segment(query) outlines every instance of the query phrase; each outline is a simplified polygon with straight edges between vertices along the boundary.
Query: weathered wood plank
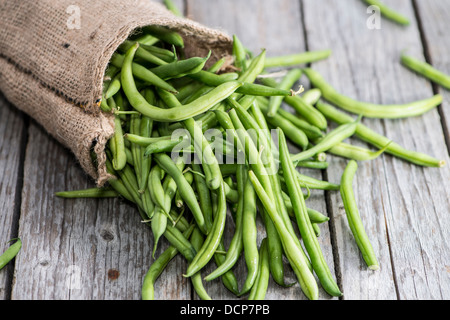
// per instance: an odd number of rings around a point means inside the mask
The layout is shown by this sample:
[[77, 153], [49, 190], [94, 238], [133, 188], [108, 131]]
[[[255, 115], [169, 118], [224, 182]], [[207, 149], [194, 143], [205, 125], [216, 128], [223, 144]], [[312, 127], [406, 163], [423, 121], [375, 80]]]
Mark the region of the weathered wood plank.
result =
[[[23, 254], [18, 258], [12, 299], [74, 299], [103, 300], [116, 299], [135, 300], [140, 299], [142, 280], [151, 263], [152, 237], [150, 229], [142, 224], [136, 209], [132, 206], [117, 199], [100, 200], [88, 199], [67, 200], [56, 198], [53, 193], [64, 190], [76, 190], [94, 186], [93, 182], [86, 176], [74, 160], [73, 155], [44, 133], [40, 127], [32, 125], [29, 132], [30, 139], [26, 155], [24, 181], [19, 233], [23, 239]], [[180, 274], [186, 265], [177, 263], [171, 266], [170, 274]], [[173, 298], [173, 291], [157, 291], [157, 298]], [[181, 288], [187, 283], [177, 278], [177, 297], [182, 297]]]
[[[230, 35], [236, 34], [244, 45], [255, 54], [259, 54], [262, 48], [266, 48], [268, 56], [276, 56], [304, 52], [306, 48], [303, 36], [303, 32], [300, 2], [295, 0], [273, 1], [247, 1], [243, 2], [233, 1], [188, 1], [188, 16], [208, 26], [224, 30]], [[295, 299], [305, 299], [298, 285], [285, 289], [277, 285], [271, 280], [270, 286], [266, 298], [270, 300]], [[322, 235], [320, 239], [323, 251], [332, 270], [334, 269], [332, 249], [329, 236], [328, 224], [321, 225]], [[308, 205], [315, 209], [326, 213], [326, 204], [323, 192], [313, 191], [312, 196], [308, 201]], [[236, 267], [235, 272], [239, 277], [241, 283], [245, 280], [246, 270], [245, 264], [241, 261]], [[287, 265], [286, 270], [286, 283], [292, 283], [296, 281], [295, 276]], [[322, 180], [322, 175], [320, 171], [308, 170], [303, 170], [303, 173]], [[328, 295], [322, 291], [321, 299], [329, 299]], [[217, 287], [210, 288], [216, 295], [221, 296], [222, 293], [216, 293]], [[261, 224], [261, 240], [264, 236], [264, 229]], [[232, 236], [231, 232], [228, 237]]]
[[[10, 245], [8, 241], [17, 236], [17, 231], [18, 215], [20, 204], [21, 173], [23, 165], [23, 152], [26, 139], [26, 122], [24, 119], [23, 114], [8, 103], [4, 96], [0, 94], [0, 135], [3, 139], [0, 139], [0, 237], [0, 254], [4, 252]], [[13, 271], [13, 267], [11, 263], [0, 272], [0, 300], [7, 299], [10, 295], [10, 289]]]
[[[438, 284], [448, 277], [446, 258], [450, 254], [447, 236], [450, 225], [442, 220], [449, 211], [448, 191], [441, 187], [449, 182], [449, 168], [439, 169], [419, 168], [386, 155], [373, 162], [361, 163], [355, 183], [356, 197], [369, 236], [379, 257], [381, 270], [376, 273], [366, 271], [348, 227], [339, 195], [330, 195], [337, 246], [339, 250], [339, 268], [342, 274], [345, 299], [411, 299], [434, 298], [441, 299], [449, 295]], [[380, 30], [367, 29], [366, 22], [368, 18], [365, 5], [356, 5], [350, 1], [336, 3], [332, 1], [312, 1], [304, 0], [304, 7], [307, 29], [308, 43], [311, 51], [327, 45], [333, 50], [333, 55], [329, 60], [315, 64], [314, 68], [321, 72], [327, 80], [341, 92], [356, 99], [381, 103], [403, 103], [428, 97], [433, 94], [431, 87], [427, 82], [411, 76], [399, 63], [399, 55], [403, 49], [410, 47], [420, 52], [421, 48], [420, 36], [416, 22], [412, 18], [412, 25], [408, 28], [403, 28], [383, 19]], [[421, 151], [448, 161], [448, 157], [437, 110], [422, 117], [394, 121], [364, 120], [365, 124], [410, 149]], [[330, 179], [338, 181], [347, 162], [336, 157], [328, 174]], [[410, 1], [392, 2], [393, 7], [411, 17], [415, 17]], [[322, 17], [319, 24], [315, 17]]]

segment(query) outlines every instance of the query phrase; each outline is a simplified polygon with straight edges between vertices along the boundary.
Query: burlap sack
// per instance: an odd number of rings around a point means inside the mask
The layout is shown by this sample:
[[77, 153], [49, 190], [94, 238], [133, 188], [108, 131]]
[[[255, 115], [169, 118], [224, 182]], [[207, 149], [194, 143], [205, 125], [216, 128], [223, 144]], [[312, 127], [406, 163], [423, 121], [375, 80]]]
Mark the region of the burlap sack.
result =
[[[54, 137], [73, 152], [83, 168], [101, 186], [111, 177], [106, 173], [104, 147], [114, 132], [114, 125], [111, 115], [102, 113], [99, 108], [104, 72], [112, 55], [123, 41], [144, 26], [151, 25], [167, 26], [179, 32], [184, 37], [186, 56], [204, 56], [211, 50], [213, 54], [211, 62], [231, 53], [232, 41], [230, 37], [221, 31], [211, 29], [190, 20], [173, 16], [163, 5], [145, 0], [0, 0], [0, 89], [9, 101], [36, 120]], [[98, 159], [98, 169], [92, 164], [90, 154], [93, 142]]]

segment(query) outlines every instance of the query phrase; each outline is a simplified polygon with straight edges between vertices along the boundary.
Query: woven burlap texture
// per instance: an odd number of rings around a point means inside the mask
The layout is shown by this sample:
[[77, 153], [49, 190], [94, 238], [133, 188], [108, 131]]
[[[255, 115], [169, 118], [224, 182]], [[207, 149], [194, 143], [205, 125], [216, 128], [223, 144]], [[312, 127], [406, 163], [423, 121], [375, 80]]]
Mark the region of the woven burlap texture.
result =
[[[113, 54], [122, 42], [145, 26], [152, 25], [166, 26], [179, 32], [184, 37], [186, 56], [205, 56], [211, 50], [213, 55], [211, 61], [231, 54], [232, 39], [224, 32], [206, 27], [192, 20], [174, 16], [163, 5], [147, 0], [79, 0], [75, 2], [71, 0], [2, 0], [0, 4], [0, 74], [0, 89], [8, 100], [43, 126], [45, 130], [73, 152], [83, 169], [101, 186], [111, 177], [106, 173], [104, 147], [114, 131], [114, 125], [111, 114], [104, 114], [99, 110], [104, 73]], [[90, 153], [94, 142], [98, 160], [98, 168], [92, 164]], [[74, 24], [73, 15], [78, 15], [78, 25]]]

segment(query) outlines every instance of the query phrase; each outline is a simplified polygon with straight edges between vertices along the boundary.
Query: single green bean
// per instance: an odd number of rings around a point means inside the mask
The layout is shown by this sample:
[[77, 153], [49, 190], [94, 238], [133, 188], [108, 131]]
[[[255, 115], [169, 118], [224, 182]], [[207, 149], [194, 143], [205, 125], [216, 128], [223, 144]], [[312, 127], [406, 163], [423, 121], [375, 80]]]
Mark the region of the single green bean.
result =
[[442, 95], [438, 94], [430, 98], [405, 104], [387, 105], [383, 105], [357, 101], [349, 97], [347, 97], [339, 93], [329, 84], [325, 80], [320, 73], [309, 68], [304, 70], [305, 73], [310, 80], [313, 86], [320, 89], [325, 100], [349, 112], [369, 118], [391, 119], [395, 119], [411, 117], [422, 115], [438, 106], [442, 103], [443, 99]]
[[360, 147], [345, 143], [339, 143], [339, 144], [330, 149], [328, 152], [334, 155], [353, 160], [360, 161], [370, 161], [374, 160], [378, 158], [386, 151], [389, 146], [389, 144], [382, 149], [378, 151], [372, 151], [366, 148]]
[[239, 165], [236, 177], [237, 181], [238, 201], [236, 214], [235, 221], [235, 232], [232, 238], [224, 261], [221, 266], [216, 269], [205, 278], [206, 281], [210, 281], [215, 279], [219, 277], [234, 267], [238, 260], [242, 252], [243, 248], [243, 216], [244, 204], [247, 199], [244, 198], [244, 190], [247, 178], [246, 168], [245, 165]]
[[352, 160], [348, 164], [342, 177], [340, 191], [347, 217], [349, 225], [354, 236], [357, 244], [369, 269], [374, 270], [379, 270], [379, 265], [371, 243], [364, 228], [358, 209], [353, 190], [353, 182], [358, 166], [357, 162]]
[[121, 79], [120, 71], [111, 81], [105, 94], [105, 99], [109, 99], [111, 98], [120, 91], [121, 87], [120, 77]]
[[251, 290], [249, 295], [248, 300], [259, 301], [264, 300], [266, 295], [269, 283], [270, 275], [270, 265], [268, 248], [267, 241], [267, 237], [261, 241], [259, 259], [260, 257], [259, 264], [259, 268], [257, 278], [254, 285]]
[[183, 60], [180, 60], [150, 69], [155, 75], [165, 80], [182, 78], [190, 74], [195, 74], [199, 72], [204, 69], [206, 62], [209, 60], [210, 56], [209, 54], [207, 57], [203, 58], [199, 57], [195, 57]]
[[157, 38], [166, 43], [177, 46], [183, 48], [184, 48], [184, 41], [182, 37], [179, 33], [168, 28], [166, 27], [153, 25], [151, 26], [147, 26], [143, 28], [144, 32], [153, 36]]
[[331, 50], [323, 50], [319, 51], [304, 52], [297, 54], [280, 56], [276, 57], [267, 57], [265, 63], [265, 68], [284, 67], [288, 67], [315, 62], [321, 60], [328, 58], [332, 52]]
[[[283, 77], [282, 81], [278, 84], [277, 88], [288, 90], [292, 89], [292, 88], [297, 81], [301, 78], [302, 74], [302, 70], [300, 69], [292, 69]], [[268, 111], [267, 112], [267, 116], [270, 118], [274, 116], [277, 113], [281, 106], [283, 102], [284, 98], [279, 96], [275, 96], [277, 97], [271, 97], [269, 103]]]
[[226, 198], [225, 193], [224, 183], [223, 181], [218, 191], [218, 206], [214, 221], [212, 228], [207, 237], [203, 246], [189, 266], [186, 272], [185, 277], [190, 277], [202, 269], [211, 259], [214, 255], [215, 251], [219, 245], [224, 231], [225, 227], [227, 212]]
[[155, 160], [158, 164], [167, 174], [171, 176], [176, 183], [183, 199], [191, 211], [199, 228], [204, 234], [208, 234], [208, 230], [206, 228], [204, 217], [200, 207], [197, 201], [194, 190], [192, 188], [191, 184], [189, 184], [182, 172], [173, 161], [170, 157], [165, 154], [155, 154], [154, 156]]
[[291, 158], [293, 162], [298, 162], [302, 161], [307, 160], [317, 154], [328, 151], [331, 148], [354, 135], [356, 130], [357, 124], [361, 121], [357, 120], [359, 121], [339, 126], [338, 128], [331, 132], [323, 138], [314, 146], [306, 150], [295, 155], [292, 155]]
[[[445, 166], [445, 161], [437, 159], [425, 154], [408, 150], [394, 142], [390, 143], [390, 139], [374, 131], [361, 123], [359, 123], [356, 128], [355, 135], [362, 140], [371, 144], [379, 148], [388, 145], [386, 152], [387, 153], [404, 160], [419, 165], [429, 167], [441, 167]], [[330, 105], [325, 103], [319, 102], [316, 107], [330, 120], [340, 125], [353, 122], [355, 120], [350, 116]]]
[[320, 89], [314, 88], [313, 88], [304, 92], [302, 95], [303, 100], [308, 104], [313, 106], [319, 101], [322, 96]]
[[237, 36], [238, 35], [233, 35], [233, 55], [235, 58], [235, 63], [234, 63], [237, 68], [243, 71], [245, 71], [246, 68], [247, 52], [245, 48], [240, 40]]
[[184, 16], [179, 9], [172, 0], [165, 0], [163, 1], [168, 10], [172, 12], [175, 15], [179, 17], [183, 17]]
[[8, 263], [16, 257], [20, 250], [22, 246], [22, 242], [20, 238], [16, 238], [18, 239], [14, 239], [10, 240], [10, 242], [15, 241], [15, 243], [8, 248], [0, 257], [0, 270], [4, 268]]
[[108, 187], [109, 188], [99, 188], [95, 187], [97, 188], [92, 188], [81, 190], [69, 191], [59, 192], [55, 193], [55, 196], [63, 198], [71, 199], [84, 198], [114, 198], [119, 196], [119, 193], [113, 189]]
[[122, 126], [120, 117], [116, 115], [114, 118], [115, 132], [113, 138], [110, 140], [114, 147], [113, 148], [114, 151], [112, 161], [114, 169], [118, 171], [122, 170], [126, 166], [127, 162], [127, 158], [125, 149]]
[[410, 20], [406, 17], [395, 11], [386, 5], [381, 1], [377, 0], [362, 0], [364, 1], [368, 4], [372, 6], [377, 6], [379, 9], [382, 16], [386, 17], [386, 18], [402, 25], [406, 26], [410, 24]]
[[450, 76], [440, 71], [428, 63], [402, 53], [401, 57], [401, 61], [403, 65], [421, 75], [435, 83], [449, 90], [450, 90]]
[[258, 274], [259, 266], [259, 254], [257, 244], [257, 238], [258, 232], [256, 222], [257, 210], [256, 199], [256, 195], [252, 185], [251, 181], [247, 178], [243, 194], [245, 199], [243, 211], [243, 220], [242, 224], [243, 232], [243, 247], [245, 260], [247, 268], [247, 275], [240, 293], [241, 296], [249, 292], [255, 283]]

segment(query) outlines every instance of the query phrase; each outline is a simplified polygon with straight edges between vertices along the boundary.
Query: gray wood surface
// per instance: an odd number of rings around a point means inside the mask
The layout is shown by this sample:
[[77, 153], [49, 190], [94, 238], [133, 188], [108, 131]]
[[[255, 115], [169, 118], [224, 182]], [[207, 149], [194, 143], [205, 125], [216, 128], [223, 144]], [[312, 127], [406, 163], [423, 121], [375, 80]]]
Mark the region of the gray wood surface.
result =
[[[53, 196], [56, 191], [87, 188], [94, 185], [75, 161], [73, 155], [45, 133], [43, 129], [11, 106], [4, 98], [0, 98], [0, 251], [6, 250], [8, 239], [20, 236], [24, 246], [14, 262], [0, 272], [0, 299], [69, 300], [139, 300], [142, 280], [153, 260], [151, 254], [153, 243], [151, 231], [141, 221], [136, 209], [119, 199], [94, 199], [62, 200]], [[178, 7], [191, 18], [203, 24], [237, 34], [243, 43], [255, 53], [265, 48], [269, 57], [312, 50], [333, 49], [330, 59], [312, 64], [339, 91], [356, 99], [379, 103], [403, 103], [428, 97], [438, 92], [444, 94], [444, 103], [440, 108], [421, 117], [401, 120], [386, 120], [364, 119], [364, 124], [410, 149], [420, 151], [450, 162], [448, 151], [449, 106], [450, 94], [401, 66], [398, 58], [403, 49], [419, 57], [425, 58], [444, 71], [450, 73], [448, 57], [449, 39], [445, 25], [450, 16], [450, 0], [414, 1], [384, 1], [411, 18], [412, 24], [405, 28], [382, 18], [380, 30], [367, 28], [367, 5], [358, 0], [267, 0], [261, 1], [177, 0]], [[354, 185], [362, 219], [379, 258], [381, 270], [377, 272], [367, 271], [349, 228], [339, 193], [314, 191], [307, 205], [327, 214], [333, 219], [321, 227], [320, 244], [347, 300], [450, 299], [450, 220], [449, 166], [439, 169], [418, 167], [386, 155], [374, 161], [360, 164]], [[156, 300], [197, 299], [189, 280], [182, 276], [187, 266], [183, 258], [177, 256], [156, 283]], [[330, 156], [331, 168], [323, 172], [305, 169], [303, 173], [338, 183], [348, 160]], [[271, 280], [267, 296], [269, 300], [305, 300], [297, 284], [290, 288], [281, 288]], [[204, 285], [213, 299], [237, 299], [217, 280]], [[245, 263], [241, 260], [234, 270], [241, 284], [246, 274]], [[232, 235], [233, 223], [230, 217], [225, 241], [228, 245]], [[286, 265], [286, 281], [296, 281], [293, 272]], [[355, 139], [350, 139], [352, 144], [371, 147]], [[308, 89], [309, 82], [304, 76], [301, 83]], [[331, 299], [321, 290], [320, 299]], [[203, 273], [215, 270], [211, 263]], [[157, 255], [168, 245], [164, 240]]]

